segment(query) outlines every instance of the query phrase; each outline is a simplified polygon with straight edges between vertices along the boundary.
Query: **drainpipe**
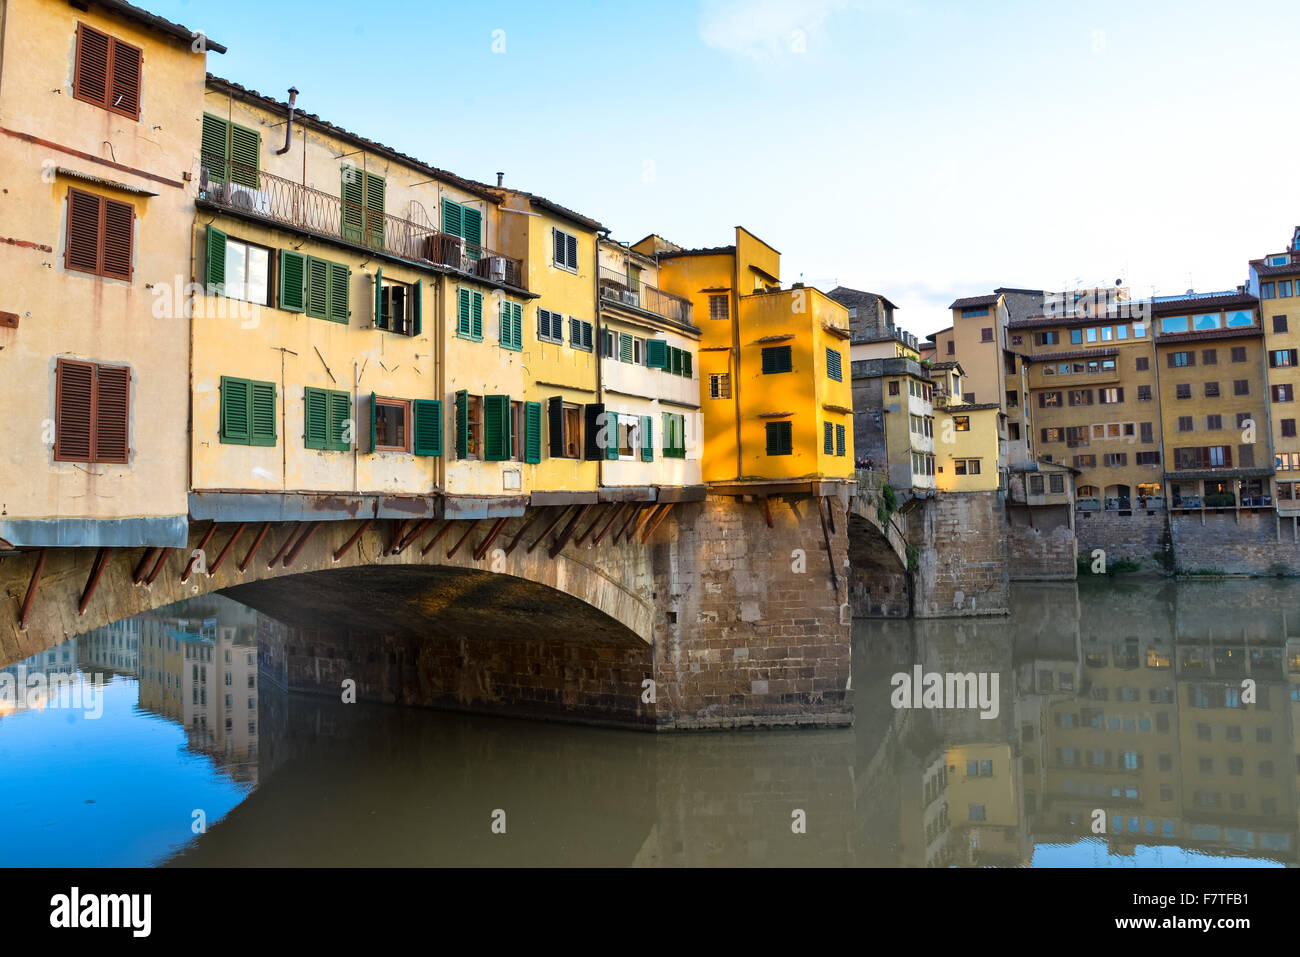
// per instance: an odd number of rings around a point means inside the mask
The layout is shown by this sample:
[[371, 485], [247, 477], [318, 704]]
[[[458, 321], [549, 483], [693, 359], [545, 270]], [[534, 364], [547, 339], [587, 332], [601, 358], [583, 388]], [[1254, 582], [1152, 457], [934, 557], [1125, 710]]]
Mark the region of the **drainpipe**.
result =
[[291, 147], [291, 140], [295, 107], [296, 97], [299, 91], [294, 87], [290, 87], [288, 91], [289, 96], [285, 143], [284, 147], [277, 151], [277, 155], [282, 155], [288, 152]]

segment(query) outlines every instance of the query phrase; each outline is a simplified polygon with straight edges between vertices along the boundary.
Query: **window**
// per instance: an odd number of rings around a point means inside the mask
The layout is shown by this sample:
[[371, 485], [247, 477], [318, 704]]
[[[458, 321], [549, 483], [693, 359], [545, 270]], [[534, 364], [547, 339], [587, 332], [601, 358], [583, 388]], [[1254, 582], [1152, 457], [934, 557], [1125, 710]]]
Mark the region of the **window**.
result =
[[1170, 368], [1195, 366], [1195, 353], [1188, 351], [1179, 351], [1167, 353], [1167, 364]]
[[1248, 380], [1234, 380], [1234, 395], [1241, 396], [1249, 394], [1249, 384]]
[[1093, 393], [1090, 388], [1085, 390], [1073, 390], [1069, 392], [1069, 406], [1088, 406], [1093, 404]]
[[1293, 401], [1293, 386], [1290, 384], [1280, 384], [1271, 386], [1272, 402], [1288, 402]]
[[1140, 441], [1144, 444], [1153, 444], [1153, 423], [1149, 422], [1142, 422], [1140, 425]]
[[1118, 404], [1123, 403], [1123, 388], [1105, 388], [1098, 390], [1098, 398], [1100, 404]]
[[[466, 243], [465, 256], [471, 260], [477, 260], [481, 254], [482, 232], [482, 212], [476, 207], [460, 203], [444, 198], [442, 202], [442, 210], [441, 231], [446, 234], [464, 239]], [[465, 266], [458, 254], [457, 248], [450, 264], [457, 268], [461, 268]], [[453, 251], [444, 247], [444, 254]]]
[[571, 317], [569, 321], [570, 329], [570, 344], [572, 348], [589, 352], [593, 351], [593, 335], [594, 331], [593, 323]]
[[1194, 430], [1194, 420], [1192, 416], [1179, 416], [1177, 422], [1178, 431], [1183, 432], [1189, 432]]
[[766, 454], [771, 456], [792, 454], [792, 423], [788, 421], [766, 423]]
[[484, 459], [484, 396], [470, 395], [465, 389], [455, 393], [454, 403], [456, 452], [459, 459]]
[[954, 355], [954, 341], [949, 339], [946, 343], [946, 355]]
[[1247, 412], [1240, 412], [1236, 414], [1236, 424], [1238, 429], [1248, 428], [1253, 426], [1253, 418], [1251, 413]]
[[888, 384], [888, 394], [892, 396], [899, 395], [899, 382], [896, 380], [890, 380]]
[[1175, 385], [1175, 392], [1176, 398], [1182, 400], [1192, 398], [1192, 389], [1190, 384], [1186, 383], [1181, 383]]
[[410, 451], [408, 429], [409, 403], [401, 400], [376, 397], [372, 395], [371, 428], [371, 451], [392, 451], [405, 452]]
[[553, 260], [555, 266], [574, 272], [578, 271], [577, 248], [577, 237], [553, 227]]
[[277, 442], [276, 387], [275, 382], [257, 381], [223, 376], [220, 381], [219, 439], [221, 443], [257, 446], [275, 446]]
[[1061, 407], [1062, 403], [1062, 392], [1040, 392], [1038, 395], [1038, 404], [1039, 408]]
[[709, 305], [709, 318], [715, 320], [724, 320], [729, 319], [729, 296], [726, 294], [711, 294], [708, 299]]
[[1272, 317], [1273, 333], [1286, 333], [1288, 330], [1287, 316], [1283, 315]]
[[140, 117], [141, 72], [142, 53], [140, 49], [94, 29], [83, 23], [78, 23], [73, 84], [73, 94], [75, 98], [136, 120]]
[[113, 200], [70, 187], [67, 196], [67, 222], [65, 264], [67, 269], [128, 281], [132, 279], [134, 208], [131, 204]]
[[1072, 463], [1075, 468], [1096, 468], [1096, 458], [1095, 454], [1087, 454], [1085, 455], [1077, 455], [1072, 457]]
[[1281, 435], [1284, 437], [1296, 437], [1297, 433], [1296, 428], [1296, 419], [1281, 419]]
[[1059, 344], [1059, 331], [1049, 331], [1034, 334], [1035, 345], [1042, 346]]
[[311, 449], [341, 451], [350, 451], [352, 434], [351, 407], [351, 395], [346, 392], [305, 387], [304, 392], [304, 447]]
[[1070, 334], [1071, 344], [1083, 344], [1083, 329], [1073, 329]]
[[[201, 161], [210, 183], [222, 184], [230, 182], [257, 190], [260, 184], [260, 132], [204, 112], [202, 120], [201, 143]], [[265, 208], [258, 209], [261, 197], [251, 196], [254, 212], [268, 212]], [[233, 193], [226, 193], [227, 204], [233, 205]]]
[[838, 423], [835, 427], [836, 456], [843, 457], [846, 455], [846, 427]]
[[1008, 436], [1011, 441], [1018, 441], [1021, 439], [1020, 424], [1013, 422], [1008, 424]]
[[965, 415], [954, 415], [953, 419], [954, 431], [970, 431], [970, 417]]
[[1275, 291], [1273, 282], [1263, 282], [1260, 287], [1260, 299], [1271, 299], [1275, 297], [1274, 294]]
[[839, 351], [828, 348], [826, 349], [827, 367], [827, 373], [829, 378], [834, 381], [843, 381], [842, 372], [842, 356]]
[[1290, 349], [1288, 350], [1271, 350], [1269, 353], [1269, 367], [1278, 368], [1293, 367], [1297, 365], [1297, 349]]
[[214, 227], [207, 226], [205, 242], [205, 281], [209, 294], [270, 306], [270, 273], [271, 253], [269, 249], [233, 239]]
[[1028, 478], [1030, 486], [1029, 491], [1031, 495], [1041, 495], [1045, 494], [1045, 487], [1044, 476], [1040, 475], [1033, 475]]
[[563, 344], [563, 317], [560, 313], [538, 307], [537, 313], [538, 322], [537, 327], [537, 338], [542, 341]]
[[1106, 453], [1103, 457], [1103, 464], [1107, 467], [1123, 467], [1127, 465], [1127, 453]]
[[1149, 371], [1149, 357], [1136, 357], [1136, 371]]
[[1072, 448], [1089, 445], [1088, 426], [1080, 426], [1078, 427], [1067, 427], [1065, 430], [1065, 436], [1067, 447]]
[[1216, 398], [1220, 396], [1220, 387], [1218, 381], [1208, 381], [1204, 383], [1204, 391], [1205, 397], [1212, 398]]
[[1065, 490], [1064, 483], [1064, 476], [1058, 473], [1053, 473], [1049, 475], [1049, 489], [1052, 494], [1063, 494]]
[[1246, 348], [1247, 347], [1241, 346], [1231, 348], [1231, 361], [1235, 363], [1247, 361]]
[[385, 204], [386, 182], [383, 177], [344, 163], [341, 169], [340, 209], [341, 217], [341, 234], [343, 239], [378, 249], [383, 249], [385, 238]]
[[981, 328], [981, 342], [993, 342], [993, 329], [990, 327]]
[[1152, 397], [1152, 387], [1149, 385], [1138, 385], [1137, 397], [1138, 401], [1151, 401]]
[[762, 374], [770, 374], [792, 372], [792, 346], [784, 346], [762, 348]]
[[549, 446], [550, 457], [575, 459], [580, 458], [580, 451], [582, 447], [582, 410], [577, 404], [565, 403], [561, 397], [555, 396], [548, 400], [547, 407]]
[[522, 348], [522, 304], [503, 299], [500, 301], [499, 318], [499, 343], [501, 347], [519, 352]]
[[711, 399], [727, 399], [731, 398], [731, 386], [729, 373], [722, 374], [713, 374], [709, 376], [709, 395]]
[[350, 269], [344, 265], [289, 251], [280, 251], [281, 282], [280, 293], [280, 307], [292, 311], [301, 311], [312, 317], [347, 324], [350, 316]]
[[1207, 430], [1213, 431], [1222, 429], [1222, 416], [1217, 414], [1208, 415], [1206, 419], [1206, 426]]
[[1064, 438], [1064, 431], [1060, 428], [1043, 428], [1041, 431], [1041, 438], [1044, 443], [1061, 442]]
[[[664, 445], [663, 454], [665, 458], [685, 459], [685, 416], [681, 414], [663, 413]], [[790, 423], [768, 423], [768, 454], [791, 454], [789, 450], [791, 440]], [[774, 424], [787, 426], [786, 437], [786, 443], [787, 451], [783, 453], [772, 452], [772, 432], [770, 427]]]
[[1153, 465], [1158, 466], [1160, 462], [1160, 453], [1157, 451], [1146, 451], [1142, 452], [1137, 452], [1135, 456], [1135, 463], [1138, 465]]
[[131, 376], [129, 368], [62, 359], [58, 359], [56, 365], [56, 427], [54, 460], [70, 462], [127, 464], [129, 457], [130, 388]]
[[957, 475], [976, 475], [980, 474], [980, 459], [954, 459], [954, 473]]

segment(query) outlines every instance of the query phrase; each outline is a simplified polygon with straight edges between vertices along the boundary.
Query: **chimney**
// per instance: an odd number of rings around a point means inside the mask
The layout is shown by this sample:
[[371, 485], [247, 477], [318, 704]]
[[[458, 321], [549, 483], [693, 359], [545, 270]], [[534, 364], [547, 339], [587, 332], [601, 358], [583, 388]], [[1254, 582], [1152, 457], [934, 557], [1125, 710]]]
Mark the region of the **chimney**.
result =
[[497, 185], [499, 188], [503, 186], [503, 182], [504, 174], [502, 171], [497, 171]]

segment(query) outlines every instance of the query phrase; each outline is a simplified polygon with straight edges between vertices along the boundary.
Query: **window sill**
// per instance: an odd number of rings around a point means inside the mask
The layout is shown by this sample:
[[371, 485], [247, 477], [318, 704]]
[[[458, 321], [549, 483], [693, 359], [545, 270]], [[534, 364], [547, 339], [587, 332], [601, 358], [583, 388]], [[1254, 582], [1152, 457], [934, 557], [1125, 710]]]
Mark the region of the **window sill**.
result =
[[455, 338], [473, 342], [482, 342], [483, 340], [482, 336], [476, 336], [468, 335], [458, 332]]

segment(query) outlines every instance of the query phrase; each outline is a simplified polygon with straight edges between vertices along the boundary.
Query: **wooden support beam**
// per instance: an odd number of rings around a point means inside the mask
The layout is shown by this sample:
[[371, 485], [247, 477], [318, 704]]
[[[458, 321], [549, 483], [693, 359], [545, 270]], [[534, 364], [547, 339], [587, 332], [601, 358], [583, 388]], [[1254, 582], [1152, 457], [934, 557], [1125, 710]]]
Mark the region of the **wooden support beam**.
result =
[[770, 529], [774, 528], [774, 524], [771, 510], [770, 501], [768, 496], [763, 496], [762, 501], [764, 514], [767, 527]]
[[399, 555], [415, 540], [419, 538], [435, 521], [435, 519], [426, 519], [417, 523], [412, 531], [406, 534], [396, 545], [392, 552], [393, 555]]
[[384, 554], [397, 554], [398, 548], [403, 539], [403, 533], [408, 522], [405, 518], [396, 521], [392, 537], [390, 544]]
[[447, 520], [442, 527], [429, 542], [425, 545], [421, 551], [421, 556], [427, 555], [444, 535], [449, 531], [453, 524], [453, 520]]
[[644, 530], [662, 508], [666, 508], [666, 503], [657, 503], [647, 510], [644, 515], [632, 529], [627, 536], [627, 542], [641, 535]]
[[831, 535], [836, 533], [832, 501], [831, 497], [822, 496], [818, 499], [825, 502], [827, 518]]
[[324, 523], [319, 521], [311, 523], [285, 558], [282, 565], [287, 568], [291, 565], [308, 541]]
[[572, 541], [575, 547], [581, 546], [599, 523], [617, 507], [614, 503], [610, 503], [606, 508], [604, 514], [597, 515], [586, 529]]
[[78, 606], [78, 614], [83, 616], [101, 579], [114, 548], [108, 547], [99, 547]]
[[136, 567], [133, 574], [133, 584], [139, 585], [143, 582], [157, 556], [159, 548], [152, 547], [145, 550], [139, 563]]
[[480, 520], [475, 518], [471, 522], [463, 535], [457, 542], [446, 554], [447, 559], [453, 557], [477, 526]]
[[21, 608], [18, 624], [20, 630], [26, 631], [36, 591], [46, 562], [47, 550], [42, 548], [39, 553]]
[[587, 503], [580, 508], [548, 550], [549, 558], [555, 558], [568, 542], [576, 527], [593, 507], [594, 503]]
[[609, 519], [606, 523], [592, 540], [592, 546], [598, 546], [602, 540], [614, 523], [627, 508], [627, 503], [621, 503], [613, 511]]
[[170, 547], [166, 547], [161, 550], [152, 570], [145, 580], [145, 584], [151, 586], [163, 568], [170, 553], [173, 549]]
[[643, 503], [637, 502], [632, 504], [627, 517], [615, 533], [611, 541], [612, 545], [617, 546], [623, 534], [635, 523], [643, 508]]
[[271, 522], [264, 522], [254, 542], [245, 557], [237, 566], [240, 573], [244, 572], [251, 563], [256, 553], [261, 545], [271, 526]]
[[287, 552], [299, 534], [302, 527], [302, 523], [292, 523], [290, 533], [280, 548], [268, 563], [267, 568], [273, 568]]
[[508, 520], [506, 516], [502, 516], [493, 525], [486, 538], [475, 551], [473, 556], [475, 560], [481, 560], [485, 555], [493, 542], [500, 533], [506, 522]]
[[564, 504], [539, 537], [527, 548], [527, 553], [531, 553], [553, 530], [573, 506]]
[[673, 503], [667, 503], [653, 521], [649, 523], [642, 535], [641, 541], [644, 544], [654, 532], [669, 513], [673, 507]]
[[825, 545], [827, 552], [832, 582], [838, 600], [838, 575], [836, 570], [833, 550], [828, 529], [826, 515], [822, 508], [822, 496], [816, 496]]
[[217, 525], [214, 519], [197, 546], [191, 553], [190, 558], [182, 574], [180, 581], [183, 583], [188, 580], [198, 559], [194, 552], [203, 552], [213, 536]]
[[229, 539], [207, 572], [208, 577], [213, 577], [232, 549], [238, 539], [242, 534], [246, 527], [246, 523], [241, 522]]
[[348, 539], [344, 544], [334, 551], [332, 557], [335, 562], [339, 561], [352, 547], [372, 525], [375, 519], [370, 518], [363, 521], [357, 529]]
[[536, 508], [517, 532], [509, 544], [505, 549], [505, 553], [508, 557], [523, 538], [523, 537], [544, 511], [542, 508]]

